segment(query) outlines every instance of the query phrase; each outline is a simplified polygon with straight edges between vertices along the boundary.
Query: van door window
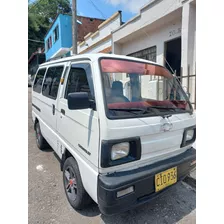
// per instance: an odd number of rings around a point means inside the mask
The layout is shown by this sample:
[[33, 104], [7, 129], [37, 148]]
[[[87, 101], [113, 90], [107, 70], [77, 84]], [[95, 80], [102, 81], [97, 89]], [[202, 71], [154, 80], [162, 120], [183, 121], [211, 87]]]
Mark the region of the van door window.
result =
[[58, 90], [60, 81], [64, 67], [65, 66], [58, 66], [56, 67], [52, 67], [48, 68], [44, 81], [44, 82], [42, 90], [42, 94], [47, 97], [54, 99], [58, 98], [57, 97]]
[[36, 76], [33, 86], [33, 91], [38, 92], [36, 93], [41, 93], [41, 89], [43, 80], [46, 70], [46, 68], [42, 68], [44, 69], [39, 69]]
[[83, 64], [76, 64], [72, 65], [70, 70], [67, 82], [67, 84], [64, 98], [68, 99], [67, 98], [69, 93], [80, 92], [87, 92], [89, 96], [90, 99], [94, 99], [94, 92], [92, 76], [91, 68], [89, 64]]

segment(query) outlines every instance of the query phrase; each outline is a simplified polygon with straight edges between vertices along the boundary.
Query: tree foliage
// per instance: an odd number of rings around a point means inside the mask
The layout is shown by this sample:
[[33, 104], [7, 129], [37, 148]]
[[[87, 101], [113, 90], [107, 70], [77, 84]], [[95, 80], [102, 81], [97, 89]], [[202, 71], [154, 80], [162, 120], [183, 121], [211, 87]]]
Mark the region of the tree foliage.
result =
[[[52, 23], [56, 17], [58, 13], [71, 13], [71, 8], [70, 1], [68, 0], [37, 0], [35, 1], [28, 1], [28, 38], [31, 39], [42, 41], [44, 41], [44, 37], [46, 34]], [[32, 53], [36, 51], [38, 47], [44, 48], [44, 43], [39, 43], [31, 41], [28, 41], [28, 58], [30, 57]]]

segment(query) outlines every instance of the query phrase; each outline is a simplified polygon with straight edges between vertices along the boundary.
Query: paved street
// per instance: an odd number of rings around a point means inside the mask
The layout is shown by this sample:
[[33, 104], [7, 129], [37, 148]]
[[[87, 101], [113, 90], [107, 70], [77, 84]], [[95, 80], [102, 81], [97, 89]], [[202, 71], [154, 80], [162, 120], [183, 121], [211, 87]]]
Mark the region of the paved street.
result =
[[28, 132], [29, 144], [28, 148], [29, 158], [29, 224], [76, 224], [80, 223], [85, 224], [100, 223], [113, 224], [117, 223], [124, 224], [130, 223], [149, 224], [172, 223], [191, 224], [196, 223], [196, 190], [183, 182], [179, 183], [164, 194], [150, 203], [141, 206], [131, 211], [126, 212], [122, 214], [109, 217], [100, 214], [99, 210], [96, 204], [94, 204], [86, 210], [81, 212], [77, 212], [71, 208], [66, 198], [63, 187], [62, 178], [62, 174], [60, 170], [59, 162], [52, 150], [50, 150], [43, 152], [38, 149], [36, 145], [35, 138], [31, 116], [31, 88], [29, 88], [29, 106], [28, 117], [29, 121]]

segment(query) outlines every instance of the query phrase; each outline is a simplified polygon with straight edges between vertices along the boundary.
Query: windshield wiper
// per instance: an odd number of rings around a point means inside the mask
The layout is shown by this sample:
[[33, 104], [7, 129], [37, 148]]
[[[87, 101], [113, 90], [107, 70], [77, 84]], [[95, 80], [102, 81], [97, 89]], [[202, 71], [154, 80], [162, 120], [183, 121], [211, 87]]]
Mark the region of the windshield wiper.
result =
[[163, 109], [164, 109], [171, 110], [169, 109], [174, 110], [178, 108], [164, 106], [149, 106], [149, 108]]
[[138, 114], [140, 113], [133, 113], [136, 112], [142, 112], [139, 114], [143, 114], [152, 112], [153, 113], [156, 115], [158, 115], [158, 110], [153, 108], [147, 107], [149, 108], [113, 108], [108, 110], [121, 111], [130, 112], [134, 114]]
[[145, 109], [141, 108], [112, 108], [108, 110], [118, 111], [133, 112], [137, 111], [135, 112], [144, 111], [145, 111]]
[[[150, 108], [161, 109], [168, 111], [181, 112], [179, 111], [186, 112], [190, 113], [192, 112], [183, 108], [172, 107], [164, 106], [150, 106]], [[173, 115], [171, 115], [162, 115], [162, 117], [169, 117]]]
[[186, 110], [183, 108], [172, 107], [164, 106], [149, 106], [150, 108], [163, 109], [177, 111], [182, 110]]

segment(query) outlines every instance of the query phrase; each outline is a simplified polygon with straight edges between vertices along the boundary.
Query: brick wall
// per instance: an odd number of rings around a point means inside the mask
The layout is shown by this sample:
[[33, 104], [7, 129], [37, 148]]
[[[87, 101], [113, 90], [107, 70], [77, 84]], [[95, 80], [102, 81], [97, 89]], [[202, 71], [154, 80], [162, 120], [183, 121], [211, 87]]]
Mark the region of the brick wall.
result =
[[84, 35], [85, 37], [88, 33], [93, 32], [93, 33], [97, 30], [99, 25], [106, 20], [101, 19], [89, 18], [90, 17], [77, 16], [77, 19], [83, 24], [78, 24], [78, 41], [83, 41], [84, 39]]

